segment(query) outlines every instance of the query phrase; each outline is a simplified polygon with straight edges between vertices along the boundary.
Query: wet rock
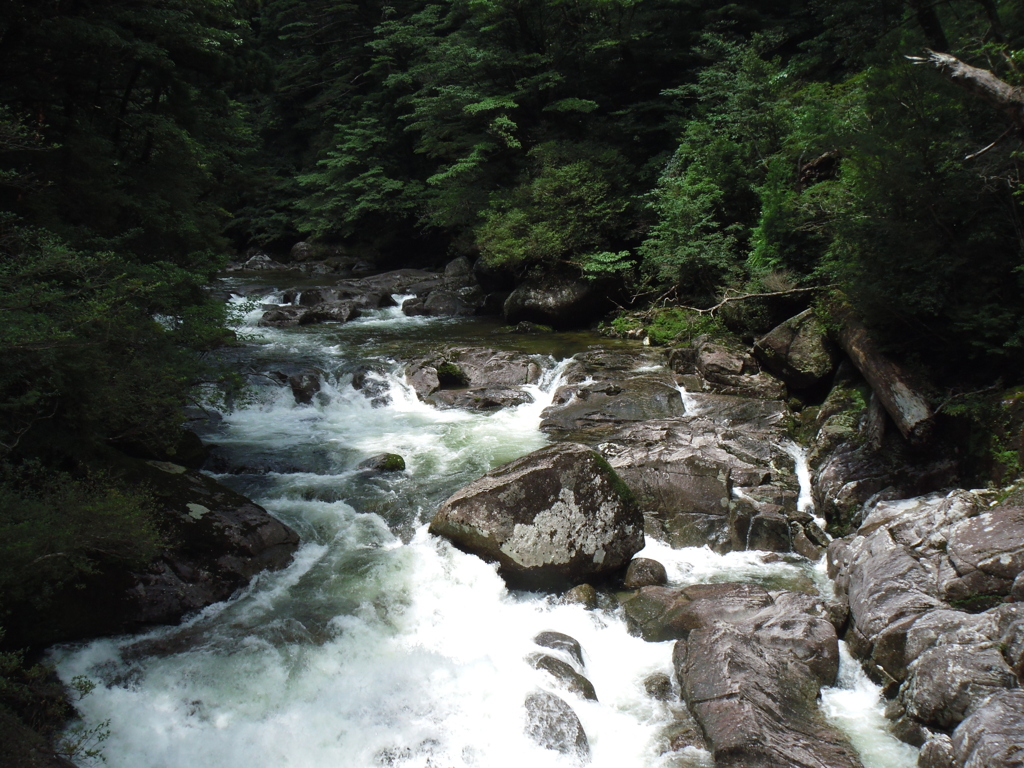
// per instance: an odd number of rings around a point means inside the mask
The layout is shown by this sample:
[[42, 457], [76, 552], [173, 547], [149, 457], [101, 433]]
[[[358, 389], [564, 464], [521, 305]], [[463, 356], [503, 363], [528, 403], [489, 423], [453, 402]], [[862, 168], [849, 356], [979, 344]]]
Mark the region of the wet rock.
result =
[[258, 324], [264, 327], [290, 327], [299, 325], [300, 320], [307, 314], [309, 308], [288, 305], [268, 309], [262, 316]]
[[456, 291], [446, 290], [434, 290], [425, 298], [416, 298], [408, 300], [402, 305], [402, 312], [408, 316], [426, 316], [441, 317], [470, 316], [476, 314], [477, 308], [476, 304], [465, 301], [463, 296]]
[[441, 389], [489, 389], [496, 392], [501, 389], [510, 389], [537, 382], [543, 370], [533, 358], [523, 354], [486, 348], [464, 347], [448, 347], [436, 354], [410, 363], [406, 369], [406, 379], [422, 399]]
[[908, 714], [919, 722], [929, 726], [950, 730], [958, 725], [971, 709], [989, 696], [1002, 690], [1016, 687], [1018, 680], [997, 649], [962, 645], [943, 645], [926, 651], [911, 665], [909, 678], [901, 693]]
[[780, 552], [792, 551], [792, 543], [788, 518], [784, 514], [772, 513], [763, 513], [754, 516], [750, 521], [746, 545], [746, 549]]
[[684, 638], [692, 631], [717, 620], [738, 621], [752, 616], [772, 604], [771, 595], [762, 587], [750, 584], [717, 583], [692, 585], [685, 588], [645, 587], [621, 602], [629, 630], [650, 642]]
[[294, 262], [304, 262], [313, 260], [315, 257], [315, 248], [310, 243], [303, 241], [299, 241], [292, 246], [289, 252], [289, 261]]
[[431, 532], [448, 538], [459, 547], [499, 564], [499, 570], [510, 585], [557, 589], [620, 571], [643, 546], [643, 518], [631, 494], [600, 454], [580, 444], [556, 444], [535, 452], [496, 469], [457, 492], [443, 504], [430, 525]]
[[526, 717], [525, 733], [540, 746], [572, 757], [577, 764], [584, 764], [590, 761], [590, 751], [588, 739], [578, 717], [569, 705], [560, 698], [550, 693], [538, 691], [527, 696], [525, 701]]
[[966, 768], [1020, 768], [1024, 751], [1024, 719], [1021, 715], [1024, 710], [1024, 690], [1018, 689], [998, 692], [980, 706], [955, 729], [952, 739], [954, 750], [959, 766]]
[[374, 408], [383, 407], [391, 402], [390, 391], [390, 385], [382, 369], [372, 368], [364, 366], [355, 370], [352, 374], [352, 387], [359, 391], [369, 400]]
[[612, 427], [628, 422], [636, 422], [682, 416], [684, 408], [677, 389], [666, 381], [639, 376], [632, 378], [564, 386], [555, 393], [552, 406], [547, 407], [542, 414], [541, 430], [548, 433], [568, 435], [595, 428]]
[[485, 411], [518, 406], [534, 402], [532, 395], [522, 389], [510, 387], [484, 387], [468, 389], [441, 389], [424, 398], [425, 402], [440, 408], [456, 408], [477, 411]]
[[351, 301], [340, 301], [338, 302], [326, 302], [315, 305], [299, 318], [298, 325], [304, 325], [317, 324], [327, 322], [345, 323], [360, 316], [361, 312], [357, 304]]
[[948, 734], [933, 734], [923, 745], [919, 754], [917, 764], [918, 768], [958, 768], [951, 739]]
[[821, 687], [833, 684], [838, 672], [838, 642], [833, 626], [820, 615], [820, 603], [799, 595], [781, 600], [778, 596], [773, 603], [750, 615], [747, 611], [722, 620], [709, 617], [675, 645], [673, 661], [685, 701], [699, 723], [717, 765], [754, 768], [784, 765], [825, 765], [834, 768], [861, 766], [858, 757], [843, 735], [826, 721], [816, 702]]
[[380, 453], [363, 461], [358, 464], [358, 468], [375, 472], [396, 472], [405, 471], [406, 465], [404, 458], [399, 455], [391, 453]]
[[507, 323], [514, 325], [524, 320], [549, 326], [559, 329], [584, 328], [611, 308], [603, 285], [592, 280], [550, 279], [541, 284], [525, 284], [518, 287], [512, 292], [504, 304], [503, 313]]
[[643, 682], [645, 691], [649, 697], [661, 701], [669, 701], [674, 698], [672, 681], [669, 675], [662, 673], [655, 673], [645, 678]]
[[167, 543], [151, 563], [138, 569], [115, 563], [102, 563], [78, 585], [55, 595], [49, 610], [30, 626], [24, 622], [23, 635], [7, 637], [14, 647], [47, 645], [58, 642], [140, 631], [150, 625], [176, 623], [186, 614], [226, 599], [263, 569], [278, 570], [290, 563], [299, 541], [297, 533], [256, 504], [201, 473], [173, 463], [124, 459], [116, 471], [127, 484], [149, 488], [158, 508], [157, 526], [165, 534]]
[[584, 666], [582, 647], [576, 639], [563, 633], [551, 631], [544, 631], [535, 636], [533, 640], [536, 645], [563, 653], [574, 660], [580, 667]]
[[624, 587], [628, 589], [634, 589], [646, 586], [658, 586], [665, 585], [668, 581], [666, 569], [660, 562], [646, 558], [635, 558], [629, 563], [624, 580]]
[[589, 584], [580, 584], [565, 592], [562, 596], [562, 602], [568, 604], [576, 604], [581, 605], [587, 609], [592, 610], [598, 608], [598, 596], [595, 588]]
[[567, 690], [585, 699], [597, 701], [597, 696], [593, 684], [585, 677], [572, 668], [568, 663], [545, 654], [531, 654], [527, 660], [534, 668], [547, 672]]
[[293, 394], [296, 403], [301, 405], [306, 404], [311, 404], [315, 395], [321, 390], [321, 372], [316, 370], [309, 370], [289, 376], [287, 382]]
[[839, 355], [838, 350], [823, 331], [812, 309], [808, 309], [779, 325], [754, 345], [754, 353], [765, 367], [794, 389], [800, 390], [815, 387], [833, 374]]

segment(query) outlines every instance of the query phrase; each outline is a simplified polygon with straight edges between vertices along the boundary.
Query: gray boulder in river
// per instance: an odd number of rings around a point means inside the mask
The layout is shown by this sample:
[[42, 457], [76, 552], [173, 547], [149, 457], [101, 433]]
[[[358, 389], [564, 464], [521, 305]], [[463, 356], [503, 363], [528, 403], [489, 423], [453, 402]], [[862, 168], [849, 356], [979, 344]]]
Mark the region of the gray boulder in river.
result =
[[448, 538], [461, 549], [498, 563], [502, 576], [515, 588], [560, 589], [624, 570], [634, 554], [644, 546], [643, 517], [631, 493], [599, 453], [581, 444], [566, 443], [549, 446], [495, 469], [457, 492], [441, 505], [430, 526], [431, 532]]

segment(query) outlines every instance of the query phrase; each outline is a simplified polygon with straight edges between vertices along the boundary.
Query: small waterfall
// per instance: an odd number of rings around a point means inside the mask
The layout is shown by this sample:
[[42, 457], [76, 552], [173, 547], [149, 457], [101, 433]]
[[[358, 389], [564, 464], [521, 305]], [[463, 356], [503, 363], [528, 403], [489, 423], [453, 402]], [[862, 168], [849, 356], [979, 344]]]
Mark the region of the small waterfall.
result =
[[820, 704], [822, 711], [831, 722], [843, 730], [859, 753], [865, 768], [915, 768], [919, 750], [900, 741], [890, 732], [882, 701], [881, 688], [870, 681], [859, 664], [850, 654], [845, 642], [840, 641], [840, 664], [839, 679], [835, 687], [823, 689]]
[[823, 517], [817, 516], [813, 496], [811, 474], [807, 458], [806, 448], [794, 442], [789, 442], [780, 447], [794, 459], [795, 471], [799, 485], [799, 494], [797, 504], [797, 510], [812, 513], [815, 523], [824, 531], [827, 524]]

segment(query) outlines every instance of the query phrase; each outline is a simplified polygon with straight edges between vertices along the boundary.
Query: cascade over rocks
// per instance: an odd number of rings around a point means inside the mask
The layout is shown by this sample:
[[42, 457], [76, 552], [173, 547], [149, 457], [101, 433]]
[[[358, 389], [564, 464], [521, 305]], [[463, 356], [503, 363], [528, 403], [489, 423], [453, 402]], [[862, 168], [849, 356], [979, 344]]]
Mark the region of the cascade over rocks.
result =
[[499, 571], [511, 586], [539, 589], [559, 589], [621, 571], [644, 545], [643, 519], [632, 495], [600, 455], [586, 446], [569, 443], [549, 446], [495, 469], [460, 490], [441, 505], [431, 524], [430, 531], [451, 540], [457, 547], [499, 564]]
[[289, 327], [327, 322], [348, 322], [366, 311], [396, 305], [392, 295], [413, 295], [402, 307], [406, 315], [459, 316], [481, 314], [488, 303], [488, 295], [481, 289], [472, 272], [454, 268], [443, 275], [414, 269], [404, 269], [353, 279], [338, 280], [331, 285], [286, 292], [281, 305], [267, 305], [259, 325], [275, 327]]
[[925, 743], [923, 765], [1019, 765], [1004, 759], [1015, 750], [1024, 751], [1024, 725], [1018, 709], [1014, 718], [1007, 719], [1004, 702], [1018, 701], [1024, 649], [1024, 603], [1004, 603], [1024, 568], [1024, 509], [1011, 503], [987, 507], [984, 498], [973, 492], [956, 491], [897, 501], [881, 501], [867, 508], [867, 515], [855, 534], [831, 543], [828, 550], [829, 575], [834, 578], [838, 597], [849, 602], [850, 626], [846, 635], [852, 651], [879, 670], [879, 676], [899, 683], [899, 693], [886, 712], [896, 720], [900, 736], [913, 743]]

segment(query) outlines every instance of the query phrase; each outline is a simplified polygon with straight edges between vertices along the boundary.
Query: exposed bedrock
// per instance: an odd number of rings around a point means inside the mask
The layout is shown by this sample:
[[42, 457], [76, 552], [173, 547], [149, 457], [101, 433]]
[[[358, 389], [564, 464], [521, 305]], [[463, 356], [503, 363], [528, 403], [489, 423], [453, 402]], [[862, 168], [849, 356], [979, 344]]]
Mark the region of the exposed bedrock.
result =
[[533, 397], [522, 389], [523, 385], [537, 383], [543, 371], [536, 360], [525, 354], [478, 347], [447, 347], [437, 352], [412, 361], [406, 368], [406, 380], [422, 400], [440, 408], [461, 408], [473, 410], [490, 410], [533, 402]]
[[[708, 584], [673, 590], [648, 586], [636, 599], [645, 604], [646, 623], [650, 626], [656, 602], [669, 605], [662, 617], [659, 639], [678, 638], [672, 657], [682, 696], [699, 725], [716, 765], [748, 768], [792, 766], [860, 767], [859, 760], [844, 736], [826, 721], [816, 701], [821, 687], [834, 684], [838, 672], [839, 654], [835, 627], [827, 620], [825, 606], [817, 599], [796, 592], [770, 592], [751, 584]], [[627, 615], [633, 615], [627, 602]]]
[[104, 564], [86, 578], [81, 588], [69, 588], [53, 596], [52, 606], [18, 637], [8, 636], [15, 645], [36, 647], [62, 641], [139, 631], [150, 625], [176, 623], [186, 614], [226, 599], [263, 569], [277, 570], [289, 564], [299, 542], [298, 534], [259, 506], [199, 472], [168, 462], [127, 460], [122, 463], [125, 480], [147, 487], [156, 499], [159, 525], [167, 544], [150, 565], [139, 568]]
[[857, 533], [832, 543], [828, 551], [830, 576], [834, 577], [838, 596], [849, 603], [850, 625], [846, 635], [852, 651], [866, 662], [896, 695], [887, 713], [897, 721], [897, 732], [910, 743], [925, 744], [921, 765], [1019, 766], [1024, 750], [1024, 720], [1019, 709], [1013, 717], [1007, 716], [1007, 703], [1019, 701], [1021, 676], [1024, 671], [1024, 603], [1007, 602], [1024, 567], [1024, 508], [1011, 504], [989, 506], [984, 497], [964, 490], [897, 501], [882, 501], [870, 507]]
[[632, 495], [605, 460], [594, 450], [577, 443], [554, 444], [497, 468], [455, 493], [441, 505], [431, 524], [431, 532], [449, 539], [458, 547], [499, 565], [500, 572], [510, 585], [523, 588], [560, 589], [621, 572], [644, 544], [643, 517]]

